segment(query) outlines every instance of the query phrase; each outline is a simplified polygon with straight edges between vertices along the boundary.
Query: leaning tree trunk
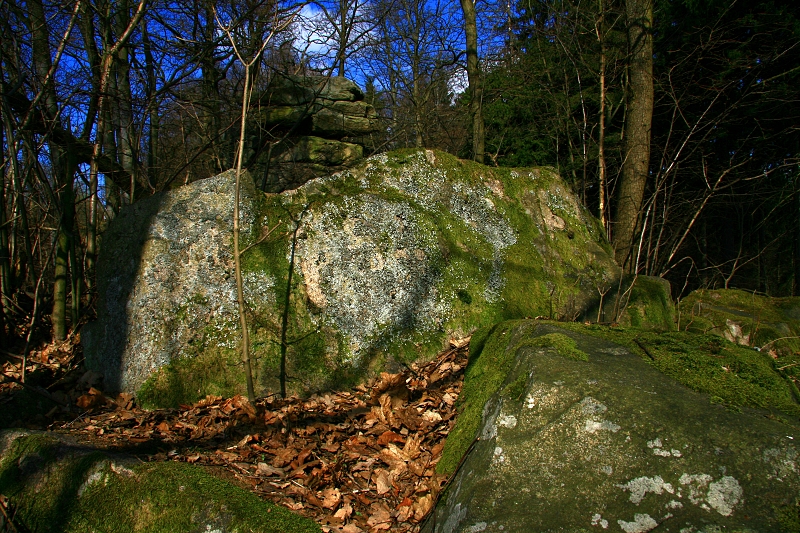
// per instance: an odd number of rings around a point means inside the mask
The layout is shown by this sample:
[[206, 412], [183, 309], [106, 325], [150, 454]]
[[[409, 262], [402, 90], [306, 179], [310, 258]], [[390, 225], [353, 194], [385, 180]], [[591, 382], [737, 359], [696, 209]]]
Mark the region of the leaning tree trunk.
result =
[[652, 38], [653, 0], [626, 0], [629, 47], [629, 72], [627, 120], [625, 126], [625, 157], [618, 191], [616, 216], [613, 227], [615, 256], [618, 263], [628, 272], [636, 271], [634, 247], [638, 241], [636, 235], [641, 226], [641, 215], [650, 157], [650, 144], [654, 99], [653, 76], [653, 45]]

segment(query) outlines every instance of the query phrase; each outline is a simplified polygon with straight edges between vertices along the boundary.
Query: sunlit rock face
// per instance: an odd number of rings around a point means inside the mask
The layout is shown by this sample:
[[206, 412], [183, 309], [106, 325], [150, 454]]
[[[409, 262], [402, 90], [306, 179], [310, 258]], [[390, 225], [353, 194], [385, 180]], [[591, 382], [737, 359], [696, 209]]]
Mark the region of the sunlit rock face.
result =
[[[509, 318], [535, 317], [574, 318], [590, 305], [601, 287], [614, 282], [620, 274], [596, 221], [579, 204], [552, 169], [495, 169], [431, 151], [400, 151], [372, 157], [352, 168], [280, 194], [260, 194], [247, 182], [242, 203], [244, 285], [258, 394], [277, 391], [281, 352], [286, 352], [288, 390], [303, 392], [356, 383], [373, 372], [433, 356], [452, 337], [464, 337], [478, 327]], [[232, 269], [231, 231], [233, 175], [228, 173], [137, 203], [115, 220], [105, 235], [99, 275], [101, 292], [98, 321], [86, 329], [87, 361], [106, 375], [106, 387], [134, 392], [153, 405], [185, 403], [208, 394], [231, 394], [243, 391], [244, 383], [238, 350], [240, 336]]]

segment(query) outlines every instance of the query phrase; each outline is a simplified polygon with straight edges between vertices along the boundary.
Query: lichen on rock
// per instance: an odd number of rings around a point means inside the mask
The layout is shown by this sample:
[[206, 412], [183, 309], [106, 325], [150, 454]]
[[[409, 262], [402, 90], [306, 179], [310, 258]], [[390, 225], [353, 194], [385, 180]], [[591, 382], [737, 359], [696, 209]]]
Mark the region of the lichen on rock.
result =
[[[773, 404], [785, 407], [783, 417], [764, 411], [725, 408], [706, 394], [694, 391], [660, 373], [649, 358], [626, 346], [625, 334], [611, 330], [603, 339], [592, 334], [592, 327], [575, 324], [564, 330], [560, 324], [535, 321], [508, 321], [474, 336], [456, 425], [450, 433], [438, 469], [453, 476], [432, 517], [423, 528], [425, 533], [468, 532], [476, 523], [486, 524], [485, 531], [587, 531], [595, 528], [640, 533], [654, 530], [675, 531], [796, 531], [800, 477], [796, 439], [800, 438], [797, 403], [788, 404], [778, 397]], [[571, 339], [589, 358], [585, 360], [567, 359], [538, 339], [555, 333]], [[648, 332], [647, 344], [657, 335]], [[615, 336], [625, 344], [612, 344]]]
[[[351, 169], [311, 181], [295, 190], [265, 195], [257, 194], [249, 181], [242, 201], [245, 251], [242, 257], [258, 395], [277, 390], [281, 339], [285, 337], [290, 391], [304, 392], [353, 383], [382, 368], [432, 357], [452, 337], [465, 337], [475, 329], [503, 319], [529, 316], [574, 317], [596, 297], [598, 285], [613, 283], [620, 273], [593, 220], [550, 169], [497, 169], [459, 160], [443, 152], [405, 150], [372, 157]], [[101, 293], [98, 322], [86, 328], [87, 361], [106, 375], [106, 388], [134, 392], [150, 405], [189, 403], [209, 393], [227, 395], [243, 392], [237, 353], [239, 339], [231, 251], [232, 174], [228, 173], [142, 201], [124, 210], [108, 230], [100, 263]], [[553, 225], [543, 222], [552, 215], [564, 222]], [[268, 228], [274, 231], [262, 241]]]

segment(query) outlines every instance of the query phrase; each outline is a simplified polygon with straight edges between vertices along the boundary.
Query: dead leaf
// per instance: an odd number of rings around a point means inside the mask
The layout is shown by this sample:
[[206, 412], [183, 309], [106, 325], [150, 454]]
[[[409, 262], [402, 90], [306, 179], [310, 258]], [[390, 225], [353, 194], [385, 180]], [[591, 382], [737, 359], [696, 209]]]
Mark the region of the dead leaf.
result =
[[338, 488], [333, 487], [329, 487], [322, 491], [322, 505], [324, 508], [332, 510], [338, 507], [342, 499], [341, 493]]
[[367, 525], [371, 527], [371, 531], [385, 530], [391, 528], [392, 519], [390, 511], [384, 504], [376, 503], [370, 506], [370, 515], [367, 521]]
[[377, 489], [377, 494], [382, 495], [388, 493], [392, 488], [392, 477], [390, 473], [383, 469], [379, 469], [374, 472], [372, 477]]
[[414, 513], [414, 519], [418, 522], [425, 518], [433, 506], [433, 497], [429, 494], [424, 496], [423, 496], [412, 506]]
[[337, 519], [343, 521], [347, 520], [353, 513], [353, 508], [348, 502], [335, 512], [333, 516]]
[[422, 439], [422, 435], [417, 434], [410, 437], [406, 442], [403, 449], [403, 454], [408, 462], [419, 457], [420, 453]]
[[285, 470], [276, 468], [268, 464], [263, 462], [258, 462], [257, 467], [256, 474], [260, 476], [266, 477], [275, 476], [283, 476]]
[[379, 436], [377, 442], [378, 446], [384, 446], [390, 443], [403, 443], [405, 439], [400, 435], [391, 431], [386, 431]]
[[436, 423], [442, 420], [442, 417], [437, 411], [429, 410], [422, 413], [422, 418], [426, 421], [430, 423]]

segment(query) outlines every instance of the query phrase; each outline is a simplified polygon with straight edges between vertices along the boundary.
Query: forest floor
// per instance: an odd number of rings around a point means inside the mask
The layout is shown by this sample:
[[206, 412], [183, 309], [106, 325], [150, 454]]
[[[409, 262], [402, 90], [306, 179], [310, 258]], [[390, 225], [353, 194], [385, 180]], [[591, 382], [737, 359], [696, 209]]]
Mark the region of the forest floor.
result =
[[[20, 394], [49, 400], [50, 410], [31, 415], [17, 409], [19, 420], [3, 421], [0, 427], [22, 427], [64, 434], [96, 448], [133, 455], [143, 461], [181, 461], [209, 467], [214, 473], [260, 496], [318, 522], [324, 532], [416, 532], [433, 508], [447, 480], [434, 470], [455, 419], [455, 406], [463, 381], [469, 338], [454, 343], [428, 364], [413, 365], [400, 374], [383, 374], [368, 384], [346, 391], [335, 391], [302, 399], [269, 397], [250, 402], [244, 397], [225, 398], [210, 396], [194, 404], [172, 409], [142, 410], [130, 395], [106, 396], [101, 390], [99, 376], [83, 369], [80, 342], [76, 341], [47, 345], [31, 353], [27, 361], [26, 385], [22, 386], [22, 362], [10, 354], [0, 355], [4, 380], [0, 385], [0, 411], [19, 401]], [[8, 504], [0, 494], [0, 510]]]

